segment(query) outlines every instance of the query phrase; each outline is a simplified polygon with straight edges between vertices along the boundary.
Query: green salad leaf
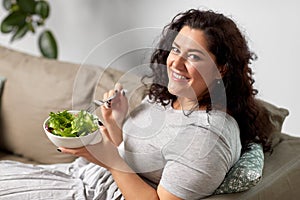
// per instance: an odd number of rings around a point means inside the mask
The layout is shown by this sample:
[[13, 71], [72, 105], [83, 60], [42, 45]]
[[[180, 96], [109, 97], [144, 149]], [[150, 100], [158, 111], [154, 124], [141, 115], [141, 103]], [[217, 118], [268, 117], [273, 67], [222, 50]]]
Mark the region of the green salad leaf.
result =
[[84, 136], [97, 130], [99, 126], [94, 122], [98, 119], [95, 116], [83, 110], [76, 114], [72, 114], [65, 110], [63, 111], [55, 113], [51, 111], [49, 115], [50, 117], [48, 121], [48, 126], [47, 128], [52, 134], [64, 137], [75, 137]]

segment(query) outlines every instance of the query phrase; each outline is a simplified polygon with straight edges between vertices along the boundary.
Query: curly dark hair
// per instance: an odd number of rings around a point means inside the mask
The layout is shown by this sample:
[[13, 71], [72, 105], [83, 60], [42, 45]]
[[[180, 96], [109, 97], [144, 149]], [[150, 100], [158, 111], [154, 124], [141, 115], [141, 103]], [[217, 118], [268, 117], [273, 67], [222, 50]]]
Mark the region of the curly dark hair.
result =
[[[225, 97], [226, 101], [225, 109], [239, 124], [241, 141], [244, 151], [250, 142], [262, 143], [265, 151], [269, 150], [271, 145], [264, 128], [264, 123], [257, 119], [259, 108], [254, 96], [259, 92], [252, 87], [254, 82], [253, 73], [249, 66], [252, 61], [256, 59], [256, 55], [249, 50], [246, 39], [242, 34], [234, 21], [223, 15], [209, 10], [205, 11], [191, 9], [187, 11], [180, 13], [174, 17], [170, 24], [164, 27], [158, 46], [153, 53], [151, 59], [151, 65], [153, 82], [150, 86], [148, 92], [149, 98], [154, 102], [162, 104], [164, 106], [174, 102], [178, 98], [167, 91], [168, 80], [166, 63], [173, 41], [180, 30], [185, 26], [203, 31], [208, 44], [208, 49], [216, 58], [216, 66], [225, 66], [225, 72], [222, 78], [225, 90], [222, 95], [218, 91], [216, 94], [220, 96], [214, 96], [215, 94], [209, 94], [199, 101], [199, 105], [205, 105], [208, 113], [212, 107], [212, 104], [222, 104], [219, 100]], [[217, 90], [217, 84], [216, 83], [212, 91]], [[213, 98], [216, 102], [212, 102]]]

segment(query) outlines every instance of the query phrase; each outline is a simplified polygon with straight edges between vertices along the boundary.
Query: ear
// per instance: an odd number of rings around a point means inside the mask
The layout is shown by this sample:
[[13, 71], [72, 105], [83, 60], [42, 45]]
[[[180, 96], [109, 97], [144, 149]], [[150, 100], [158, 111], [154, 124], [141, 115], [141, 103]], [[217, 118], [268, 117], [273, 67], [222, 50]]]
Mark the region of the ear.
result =
[[219, 73], [216, 74], [216, 79], [222, 79], [223, 77], [226, 73], [228, 69], [227, 67], [227, 63], [223, 65], [219, 65], [218, 67]]

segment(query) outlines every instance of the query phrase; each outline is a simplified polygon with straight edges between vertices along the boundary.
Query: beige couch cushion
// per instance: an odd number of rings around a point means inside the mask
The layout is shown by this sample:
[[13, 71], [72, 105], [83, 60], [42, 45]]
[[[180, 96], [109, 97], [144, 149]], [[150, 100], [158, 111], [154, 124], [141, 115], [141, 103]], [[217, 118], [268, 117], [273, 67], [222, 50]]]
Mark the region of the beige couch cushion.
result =
[[72, 104], [72, 91], [74, 78], [77, 72], [78, 66], [66, 63], [59, 63], [52, 60], [48, 60], [35, 57], [12, 51], [4, 48], [0, 48], [0, 75], [6, 77], [7, 79], [3, 93], [2, 101], [1, 118], [0, 147], [16, 154], [24, 156], [42, 163], [63, 162], [71, 161], [73, 158], [67, 155], [60, 154], [56, 151], [56, 147], [46, 138], [42, 128], [42, 124], [49, 112], [58, 110], [71, 108]]
[[[57, 111], [67, 109], [72, 109], [73, 89], [79, 65], [40, 58], [24, 54], [3, 48], [0, 48], [0, 75], [6, 77], [7, 79], [3, 93], [1, 115], [0, 148], [42, 163], [68, 162], [74, 159], [73, 157], [63, 154], [57, 152], [55, 147], [48, 139], [44, 133], [42, 127], [43, 122], [51, 111]], [[94, 90], [96, 68], [89, 68], [89, 70], [81, 70], [86, 80], [82, 80], [85, 84], [85, 89], [80, 89], [80, 97], [74, 100], [77, 108], [91, 101], [91, 95]]]

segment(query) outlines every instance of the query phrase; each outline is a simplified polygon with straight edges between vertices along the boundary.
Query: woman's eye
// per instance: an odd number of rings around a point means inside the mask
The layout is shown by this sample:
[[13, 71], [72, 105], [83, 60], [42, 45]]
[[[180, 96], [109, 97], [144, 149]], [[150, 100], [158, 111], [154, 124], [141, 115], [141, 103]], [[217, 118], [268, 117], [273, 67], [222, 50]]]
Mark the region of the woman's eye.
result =
[[180, 53], [179, 49], [178, 48], [173, 46], [172, 48], [171, 46], [171, 52], [176, 53], [176, 54]]
[[201, 59], [200, 58], [199, 56], [194, 54], [190, 54], [189, 56], [188, 54], [188, 58], [193, 61], [197, 61]]

